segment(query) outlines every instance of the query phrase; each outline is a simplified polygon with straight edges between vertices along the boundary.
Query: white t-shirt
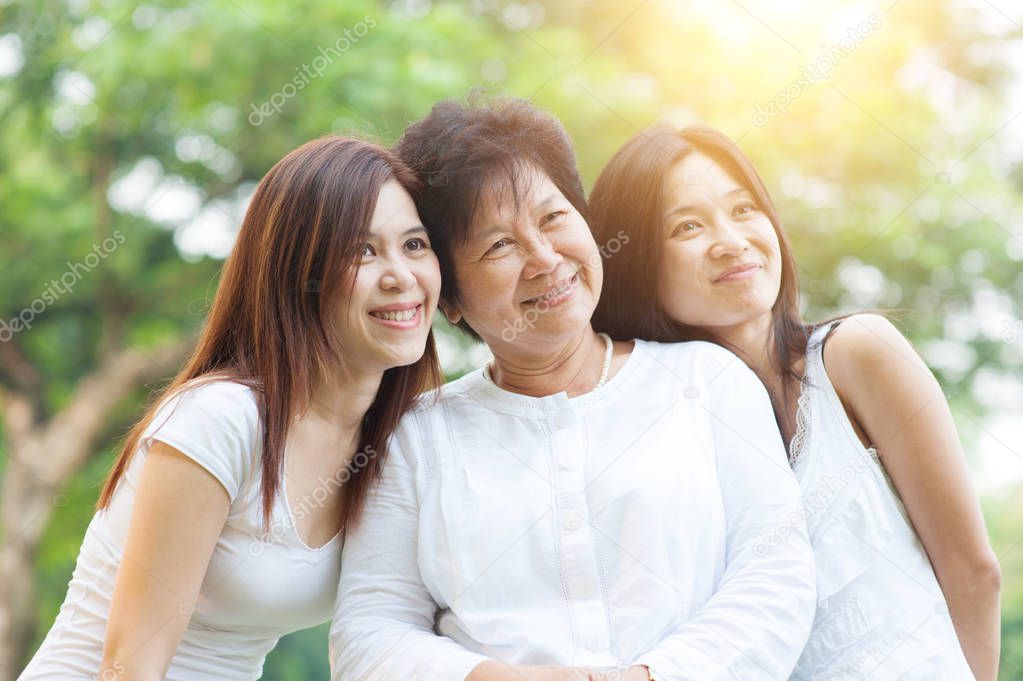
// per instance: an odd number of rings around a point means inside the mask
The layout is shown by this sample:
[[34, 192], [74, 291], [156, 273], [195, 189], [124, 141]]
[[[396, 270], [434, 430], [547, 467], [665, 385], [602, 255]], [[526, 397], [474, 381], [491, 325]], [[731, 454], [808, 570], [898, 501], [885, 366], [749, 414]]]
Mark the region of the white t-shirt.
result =
[[813, 556], [804, 527], [793, 527], [777, 545], [765, 546], [761, 540], [799, 514], [799, 494], [764, 386], [736, 355], [708, 343], [661, 344], [639, 341], [623, 366], [603, 387], [570, 399], [564, 392], [536, 398], [502, 390], [477, 371], [443, 387], [437, 397], [403, 416], [392, 441], [381, 481], [369, 496], [362, 520], [346, 540], [338, 604], [331, 631], [332, 679], [461, 681], [479, 662], [492, 657], [509, 664], [612, 667], [645, 664], [662, 679], [787, 679], [806, 640], [816, 604]]
[[331, 617], [338, 584], [341, 547], [340, 534], [318, 549], [307, 547], [297, 534], [284, 483], [272, 511], [270, 533], [263, 534], [260, 482], [261, 476], [262, 429], [255, 395], [248, 387], [232, 381], [218, 380], [186, 388], [165, 401], [144, 434], [137, 451], [116, 490], [108, 510], [97, 512], [89, 524], [65, 600], [51, 630], [19, 680], [96, 678], [100, 667], [111, 596], [129, 525], [137, 485], [147, 451], [155, 439], [173, 446], [207, 470], [225, 487], [231, 502], [226, 523], [213, 551], [194, 611], [165, 678], [172, 681], [256, 680], [261, 676], [264, 659], [281, 635], [323, 623]]

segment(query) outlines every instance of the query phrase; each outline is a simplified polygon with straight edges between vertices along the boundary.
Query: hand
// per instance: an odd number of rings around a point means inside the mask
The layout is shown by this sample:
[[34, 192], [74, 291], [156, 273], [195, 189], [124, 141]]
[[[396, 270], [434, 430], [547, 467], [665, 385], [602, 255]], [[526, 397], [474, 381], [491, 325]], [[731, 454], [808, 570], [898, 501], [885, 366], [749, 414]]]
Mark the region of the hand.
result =
[[649, 675], [646, 666], [636, 665], [624, 670], [618, 667], [604, 668], [592, 668], [557, 666], [511, 666], [495, 661], [488, 661], [478, 665], [467, 678], [467, 681], [619, 681], [648, 681]]
[[579, 667], [551, 666], [531, 666], [527, 667], [516, 667], [517, 671], [523, 672], [527, 681], [603, 681], [597, 674], [597, 670]]
[[635, 665], [628, 668], [617, 667], [597, 668], [580, 668], [576, 667], [558, 668], [567, 676], [559, 676], [551, 677], [559, 681], [566, 679], [583, 679], [587, 681], [649, 681], [649, 673], [647, 667], [640, 665]]
[[649, 673], [647, 667], [640, 665], [634, 665], [626, 669], [619, 667], [615, 667], [599, 669], [589, 669], [588, 681], [649, 681]]
[[620, 681], [649, 681], [650, 675], [648, 667], [641, 665], [635, 665], [628, 668]]
[[465, 680], [468, 681], [607, 681], [598, 675], [596, 670], [577, 667], [555, 666], [511, 666], [496, 660], [491, 660], [482, 663], [475, 667]]

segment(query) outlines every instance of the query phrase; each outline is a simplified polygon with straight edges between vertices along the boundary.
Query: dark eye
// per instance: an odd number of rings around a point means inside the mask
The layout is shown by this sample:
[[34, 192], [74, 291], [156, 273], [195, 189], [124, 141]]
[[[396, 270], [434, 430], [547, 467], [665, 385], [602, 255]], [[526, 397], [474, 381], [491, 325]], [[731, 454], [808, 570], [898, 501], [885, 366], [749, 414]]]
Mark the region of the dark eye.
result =
[[377, 254], [376, 253], [375, 250], [371, 244], [367, 243], [361, 247], [360, 255], [363, 257], [369, 257]]
[[688, 220], [676, 225], [672, 232], [672, 236], [689, 236], [696, 233], [702, 226], [700, 223], [694, 220]]
[[430, 245], [423, 238], [414, 238], [407, 241], [405, 244], [406, 249], [415, 252], [429, 249]]
[[557, 221], [564, 217], [568, 212], [560, 209], [559, 211], [555, 211], [545, 215], [541, 222], [541, 226], [547, 225]]
[[497, 241], [488, 249], [487, 253], [492, 253], [503, 248], [512, 242], [506, 238], [502, 238]]
[[756, 211], [756, 207], [753, 203], [749, 202], [744, 202], [737, 205], [734, 210], [734, 213], [738, 215], [745, 215]]

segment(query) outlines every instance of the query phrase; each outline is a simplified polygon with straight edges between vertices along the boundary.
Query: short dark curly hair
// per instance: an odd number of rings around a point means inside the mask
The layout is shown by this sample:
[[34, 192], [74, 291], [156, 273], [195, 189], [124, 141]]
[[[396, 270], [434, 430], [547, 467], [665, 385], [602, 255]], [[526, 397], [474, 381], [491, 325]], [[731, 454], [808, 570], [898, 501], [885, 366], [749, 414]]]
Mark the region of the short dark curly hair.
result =
[[[522, 194], [522, 176], [533, 167], [545, 174], [585, 219], [587, 215], [586, 201], [570, 137], [557, 119], [523, 99], [499, 98], [487, 103], [471, 98], [465, 103], [450, 99], [437, 103], [425, 118], [410, 125], [393, 150], [422, 180], [421, 187], [413, 195], [420, 217], [428, 230], [439, 261], [442, 277], [441, 299], [457, 305], [459, 301], [459, 288], [454, 269], [453, 254], [469, 237], [474, 220], [488, 194], [493, 191], [510, 193], [517, 206]], [[476, 339], [481, 339], [463, 319], [458, 326]]]

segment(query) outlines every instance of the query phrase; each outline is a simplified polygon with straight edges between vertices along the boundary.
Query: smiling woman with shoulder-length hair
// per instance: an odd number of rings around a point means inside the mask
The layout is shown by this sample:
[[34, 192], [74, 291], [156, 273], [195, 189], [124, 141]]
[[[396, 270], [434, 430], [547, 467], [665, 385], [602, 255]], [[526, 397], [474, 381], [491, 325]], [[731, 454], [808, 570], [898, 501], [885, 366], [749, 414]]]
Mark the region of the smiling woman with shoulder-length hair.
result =
[[207, 323], [192, 357], [131, 431], [106, 483], [83, 543], [64, 603], [54, 625], [20, 680], [168, 679], [172, 681], [239, 681], [259, 678], [265, 657], [282, 635], [327, 621], [336, 592], [343, 534], [357, 523], [366, 494], [386, 455], [387, 438], [401, 415], [439, 376], [429, 324], [439, 295], [439, 269], [410, 195], [417, 178], [391, 152], [364, 141], [329, 136], [306, 144], [276, 163], [258, 185], [221, 279]]
[[447, 318], [487, 344], [495, 357], [489, 365], [441, 388], [434, 399], [404, 416], [392, 442], [392, 452], [345, 552], [331, 642], [333, 679], [586, 680], [607, 670], [625, 680], [787, 678], [808, 635], [814, 604], [814, 570], [806, 533], [789, 521], [799, 513], [798, 493], [764, 389], [750, 370], [730, 352], [708, 343], [672, 344], [618, 342], [594, 331], [590, 321], [602, 288], [601, 254], [587, 226], [585, 201], [568, 136], [557, 121], [523, 101], [506, 100], [487, 107], [445, 102], [405, 131], [396, 151], [425, 181], [413, 197], [434, 241], [443, 276], [441, 306]]

